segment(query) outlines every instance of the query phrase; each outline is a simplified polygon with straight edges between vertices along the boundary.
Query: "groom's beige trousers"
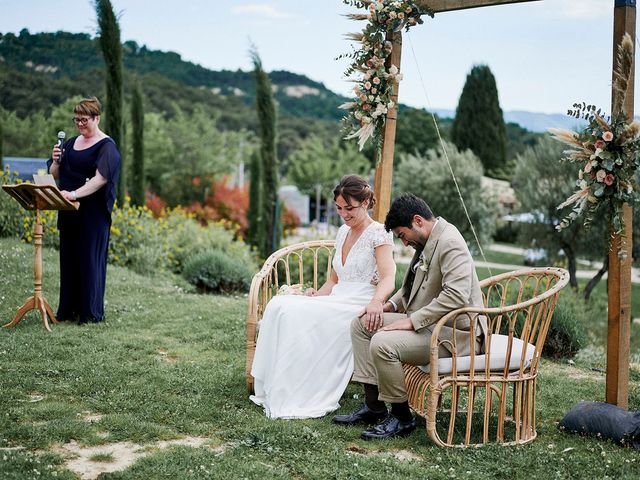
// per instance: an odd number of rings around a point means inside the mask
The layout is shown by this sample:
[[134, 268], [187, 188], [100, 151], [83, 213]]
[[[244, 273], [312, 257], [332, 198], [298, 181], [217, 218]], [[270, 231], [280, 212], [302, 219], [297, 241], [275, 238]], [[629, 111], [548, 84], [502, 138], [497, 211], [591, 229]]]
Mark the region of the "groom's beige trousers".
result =
[[[353, 319], [351, 326], [351, 334], [354, 356], [354, 370], [353, 381], [369, 384], [378, 385], [380, 400], [395, 403], [407, 401], [406, 389], [402, 364], [425, 365], [429, 363], [430, 353], [431, 332], [429, 328], [424, 328], [419, 331], [411, 330], [376, 331], [371, 333], [364, 326], [363, 317]], [[407, 314], [395, 313], [385, 313], [384, 318], [384, 324], [388, 325], [396, 321], [407, 318]], [[443, 357], [451, 355], [444, 347], [440, 347], [439, 357]]]

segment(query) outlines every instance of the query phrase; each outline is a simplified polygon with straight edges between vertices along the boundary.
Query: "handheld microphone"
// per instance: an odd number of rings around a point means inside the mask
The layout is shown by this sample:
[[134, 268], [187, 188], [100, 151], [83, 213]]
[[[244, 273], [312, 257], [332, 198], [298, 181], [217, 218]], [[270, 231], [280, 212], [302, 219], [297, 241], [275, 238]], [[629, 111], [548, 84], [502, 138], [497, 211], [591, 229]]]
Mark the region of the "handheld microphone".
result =
[[62, 146], [63, 146], [66, 135], [64, 131], [59, 131], [57, 135], [58, 141], [56, 145], [60, 148], [61, 152], [60, 156], [58, 160], [58, 163], [60, 163], [62, 159]]

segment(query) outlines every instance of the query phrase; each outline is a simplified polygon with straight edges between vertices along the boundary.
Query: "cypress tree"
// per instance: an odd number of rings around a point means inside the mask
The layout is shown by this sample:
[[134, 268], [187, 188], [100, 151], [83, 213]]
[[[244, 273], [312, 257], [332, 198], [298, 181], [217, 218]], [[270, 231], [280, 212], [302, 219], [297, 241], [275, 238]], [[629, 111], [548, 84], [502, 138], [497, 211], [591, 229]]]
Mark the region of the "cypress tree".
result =
[[506, 165], [506, 129], [502, 111], [499, 104], [498, 93], [494, 76], [487, 65], [475, 65], [468, 75], [460, 97], [451, 131], [451, 138], [453, 142], [461, 151], [469, 149], [479, 157], [488, 175], [497, 175]]
[[131, 105], [132, 137], [133, 154], [132, 163], [131, 196], [131, 204], [141, 206], [146, 204], [145, 193], [144, 168], [144, 150], [143, 146], [144, 140], [144, 114], [142, 93], [138, 81], [134, 86]]
[[264, 243], [260, 253], [265, 258], [279, 248], [279, 227], [277, 223], [278, 181], [277, 174], [278, 170], [276, 150], [276, 114], [271, 85], [268, 75], [264, 71], [258, 53], [254, 46], [251, 51], [256, 84], [256, 102], [260, 131], [261, 144], [260, 149], [262, 188], [261, 202], [262, 210], [262, 219], [259, 237]]
[[[98, 19], [99, 35], [99, 41], [106, 68], [106, 87], [105, 130], [120, 148], [121, 154], [124, 152], [123, 123], [123, 55], [120, 37], [120, 28], [110, 0], [96, 0], [95, 5]], [[117, 198], [119, 205], [124, 205], [125, 189], [125, 178], [124, 157], [123, 155], [121, 165], [118, 186]]]
[[251, 155], [250, 172], [249, 197], [249, 206], [247, 215], [248, 219], [248, 227], [247, 240], [248, 244], [254, 247], [261, 252], [263, 249], [260, 240], [262, 205], [261, 207], [262, 187], [261, 162], [259, 154], [255, 152]]

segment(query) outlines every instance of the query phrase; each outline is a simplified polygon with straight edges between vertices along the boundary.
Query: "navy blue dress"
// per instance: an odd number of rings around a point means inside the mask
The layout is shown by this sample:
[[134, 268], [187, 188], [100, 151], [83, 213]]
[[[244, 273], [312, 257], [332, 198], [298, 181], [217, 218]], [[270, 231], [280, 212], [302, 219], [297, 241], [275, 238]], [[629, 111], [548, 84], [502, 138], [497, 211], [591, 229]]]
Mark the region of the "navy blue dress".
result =
[[73, 147], [77, 137], [73, 137], [64, 143], [58, 181], [60, 190], [74, 191], [83, 186], [97, 171], [108, 181], [105, 185], [91, 195], [79, 199], [80, 205], [78, 211], [58, 211], [58, 227], [60, 234], [60, 297], [56, 318], [63, 320], [78, 318], [81, 323], [101, 321], [104, 319], [104, 301], [108, 247], [111, 222], [111, 214], [115, 200], [121, 160], [121, 156], [115, 143], [111, 138], [104, 138], [89, 148], [75, 151]]

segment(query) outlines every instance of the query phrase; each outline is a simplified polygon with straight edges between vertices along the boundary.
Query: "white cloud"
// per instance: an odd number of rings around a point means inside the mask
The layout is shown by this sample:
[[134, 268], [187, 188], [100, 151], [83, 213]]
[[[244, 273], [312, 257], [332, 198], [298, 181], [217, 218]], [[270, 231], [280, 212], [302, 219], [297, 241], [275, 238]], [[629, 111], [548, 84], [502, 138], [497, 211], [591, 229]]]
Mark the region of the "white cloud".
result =
[[584, 19], [591, 19], [603, 17], [611, 14], [613, 10], [613, 1], [603, 0], [545, 0], [545, 10], [549, 13], [561, 18]]
[[269, 19], [283, 19], [290, 18], [291, 15], [285, 11], [279, 10], [273, 6], [268, 4], [247, 4], [238, 6], [232, 8], [232, 13], [239, 15], [246, 15]]

